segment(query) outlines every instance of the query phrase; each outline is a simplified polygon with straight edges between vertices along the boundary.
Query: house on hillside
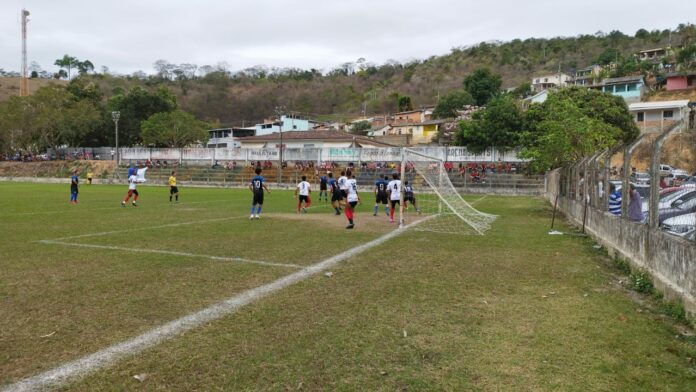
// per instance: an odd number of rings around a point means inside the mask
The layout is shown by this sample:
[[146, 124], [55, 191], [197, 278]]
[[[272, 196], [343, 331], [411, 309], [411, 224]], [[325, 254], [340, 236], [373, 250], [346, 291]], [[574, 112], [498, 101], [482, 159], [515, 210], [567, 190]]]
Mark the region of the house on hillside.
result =
[[677, 73], [670, 73], [666, 74], [664, 80], [660, 83], [665, 85], [665, 90], [669, 91], [691, 89], [696, 88], [696, 70], [691, 72]]
[[424, 108], [415, 110], [400, 112], [394, 114], [392, 119], [391, 124], [396, 124], [417, 123], [431, 120], [434, 108], [435, 107], [424, 107]]
[[282, 115], [280, 121], [267, 121], [260, 124], [256, 124], [255, 129], [256, 130], [255, 135], [258, 136], [267, 135], [280, 132], [280, 128], [282, 125], [282, 131], [308, 131], [320, 125], [320, 122], [308, 119], [298, 115], [293, 114], [289, 115]]
[[685, 118], [688, 118], [690, 110], [689, 106], [690, 100], [678, 100], [674, 101], [637, 102], [629, 105], [629, 111], [634, 115], [634, 119], [639, 129], [644, 133], [654, 133], [664, 131], [677, 122]]
[[392, 124], [386, 135], [409, 135], [410, 139], [408, 144], [413, 146], [433, 143], [433, 139], [438, 133], [439, 126], [445, 123], [445, 120], [429, 120], [421, 122], [398, 124]]
[[644, 50], [636, 53], [636, 57], [641, 61], [654, 62], [658, 62], [669, 55], [671, 52], [671, 48], [667, 47], [668, 48], [659, 48]]
[[548, 90], [544, 90], [530, 97], [524, 99], [523, 102], [523, 106], [526, 107], [533, 103], [541, 103], [545, 102], [548, 97], [549, 92]]
[[589, 86], [594, 84], [595, 80], [597, 80], [603, 68], [595, 63], [594, 65], [576, 70], [573, 76], [573, 84], [577, 86]]
[[[283, 145], [285, 149], [299, 148], [341, 148], [364, 147], [378, 147], [389, 146], [376, 140], [367, 137], [354, 135], [347, 132], [327, 130], [310, 130], [308, 131], [290, 131], [282, 133]], [[258, 149], [265, 148], [280, 148], [280, 133], [239, 138], [242, 148]]]
[[569, 75], [561, 72], [557, 73], [539, 76], [533, 78], [531, 83], [533, 92], [537, 93], [546, 90], [553, 88], [563, 87], [568, 85], [572, 83], [573, 78]]
[[381, 136], [385, 136], [391, 128], [391, 126], [387, 124], [384, 124], [379, 126], [373, 127], [367, 132], [367, 136], [374, 137]]
[[606, 78], [599, 84], [591, 87], [600, 89], [601, 91], [610, 93], [614, 95], [622, 97], [628, 103], [641, 101], [640, 100], [644, 91], [645, 85], [644, 79], [642, 75], [636, 76], [629, 76], [613, 78]]

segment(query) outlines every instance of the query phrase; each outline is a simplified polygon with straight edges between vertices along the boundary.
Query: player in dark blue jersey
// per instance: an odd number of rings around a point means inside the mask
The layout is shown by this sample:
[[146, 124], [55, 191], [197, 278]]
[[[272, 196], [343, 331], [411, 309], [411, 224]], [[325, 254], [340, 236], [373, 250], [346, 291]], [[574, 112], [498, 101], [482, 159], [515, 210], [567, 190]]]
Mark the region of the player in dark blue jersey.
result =
[[333, 178], [333, 173], [329, 171], [328, 175], [328, 179], [327, 183], [329, 187], [331, 195], [331, 202], [332, 206], [335, 210], [335, 215], [341, 215], [340, 202], [343, 199], [339, 184], [335, 178]]
[[78, 203], [77, 199], [78, 195], [78, 187], [79, 179], [77, 175], [77, 171], [76, 170], [72, 172], [71, 181], [71, 192], [70, 203], [72, 204], [76, 204]]
[[[271, 192], [268, 189], [265, 184], [265, 180], [263, 176], [261, 176], [262, 169], [258, 166], [255, 171], [256, 175], [251, 181], [249, 188], [253, 194], [253, 198], [251, 210], [250, 220], [255, 218], [260, 220], [260, 215], [262, 207], [264, 200], [264, 190], [269, 193]], [[253, 212], [257, 206], [256, 213]]]
[[328, 200], [328, 193], [329, 195], [328, 188], [328, 178], [326, 175], [322, 175], [319, 179], [320, 180], [320, 184], [319, 201], [321, 201], [322, 195], [323, 193], [325, 202], [329, 201]]
[[408, 210], [408, 203], [411, 203], [414, 207], [415, 208], [417, 213], [420, 214], [420, 209], [417, 207], [415, 194], [413, 188], [409, 183], [410, 182], [406, 181], [404, 183], [404, 208]]
[[379, 210], [379, 204], [383, 204], [386, 212], [387, 216], [389, 215], [389, 209], [387, 189], [388, 187], [388, 177], [384, 175], [384, 179], [380, 178], [375, 182], [375, 191], [376, 199], [375, 203], [373, 216], [376, 216]]

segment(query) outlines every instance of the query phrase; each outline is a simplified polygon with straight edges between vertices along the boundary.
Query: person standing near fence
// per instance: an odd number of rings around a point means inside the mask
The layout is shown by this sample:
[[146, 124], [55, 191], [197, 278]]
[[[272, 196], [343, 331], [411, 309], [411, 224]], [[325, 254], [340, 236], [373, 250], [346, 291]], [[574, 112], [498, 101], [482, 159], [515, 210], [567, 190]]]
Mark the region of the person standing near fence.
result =
[[638, 191], [636, 190], [634, 185], [630, 183], [630, 191], [629, 195], [630, 199], [628, 215], [630, 220], [638, 222], [642, 222], [645, 218], [644, 214], [642, 210], [642, 198]]
[[617, 189], [614, 184], [610, 184], [610, 192], [608, 206], [608, 211], [612, 214], [617, 216], [621, 216], [621, 208], [622, 202], [621, 191]]

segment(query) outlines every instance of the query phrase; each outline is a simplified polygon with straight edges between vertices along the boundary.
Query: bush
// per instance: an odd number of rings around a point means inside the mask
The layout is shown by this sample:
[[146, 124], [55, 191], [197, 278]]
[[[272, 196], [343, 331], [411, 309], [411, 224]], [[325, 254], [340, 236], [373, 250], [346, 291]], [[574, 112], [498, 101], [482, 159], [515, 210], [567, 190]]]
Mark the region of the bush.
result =
[[632, 273], [629, 277], [629, 283], [631, 288], [636, 291], [642, 293], [649, 294], [653, 292], [654, 287], [651, 279], [648, 273], [643, 270], [639, 270]]
[[616, 268], [622, 272], [627, 275], [631, 273], [630, 267], [628, 263], [621, 259], [617, 256], [616, 255], [613, 259], [613, 263], [615, 268]]

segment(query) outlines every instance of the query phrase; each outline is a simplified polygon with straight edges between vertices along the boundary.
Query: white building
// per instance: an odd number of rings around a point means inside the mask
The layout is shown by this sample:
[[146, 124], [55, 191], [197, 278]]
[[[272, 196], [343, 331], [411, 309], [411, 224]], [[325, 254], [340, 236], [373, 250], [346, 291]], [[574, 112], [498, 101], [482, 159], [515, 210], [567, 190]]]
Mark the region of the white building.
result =
[[297, 115], [282, 115], [280, 121], [268, 122], [260, 124], [256, 124], [255, 129], [255, 135], [258, 136], [267, 135], [280, 132], [280, 128], [282, 125], [282, 131], [308, 131], [321, 124], [320, 123]]
[[537, 93], [547, 89], [561, 87], [566, 86], [572, 83], [573, 78], [569, 75], [564, 73], [555, 73], [546, 75], [534, 77], [531, 83], [533, 91]]
[[690, 110], [689, 105], [690, 100], [676, 100], [673, 101], [637, 102], [629, 105], [629, 111], [634, 115], [634, 119], [638, 127], [643, 133], [656, 132], [661, 132], [668, 129], [672, 125], [685, 118], [688, 118]]

